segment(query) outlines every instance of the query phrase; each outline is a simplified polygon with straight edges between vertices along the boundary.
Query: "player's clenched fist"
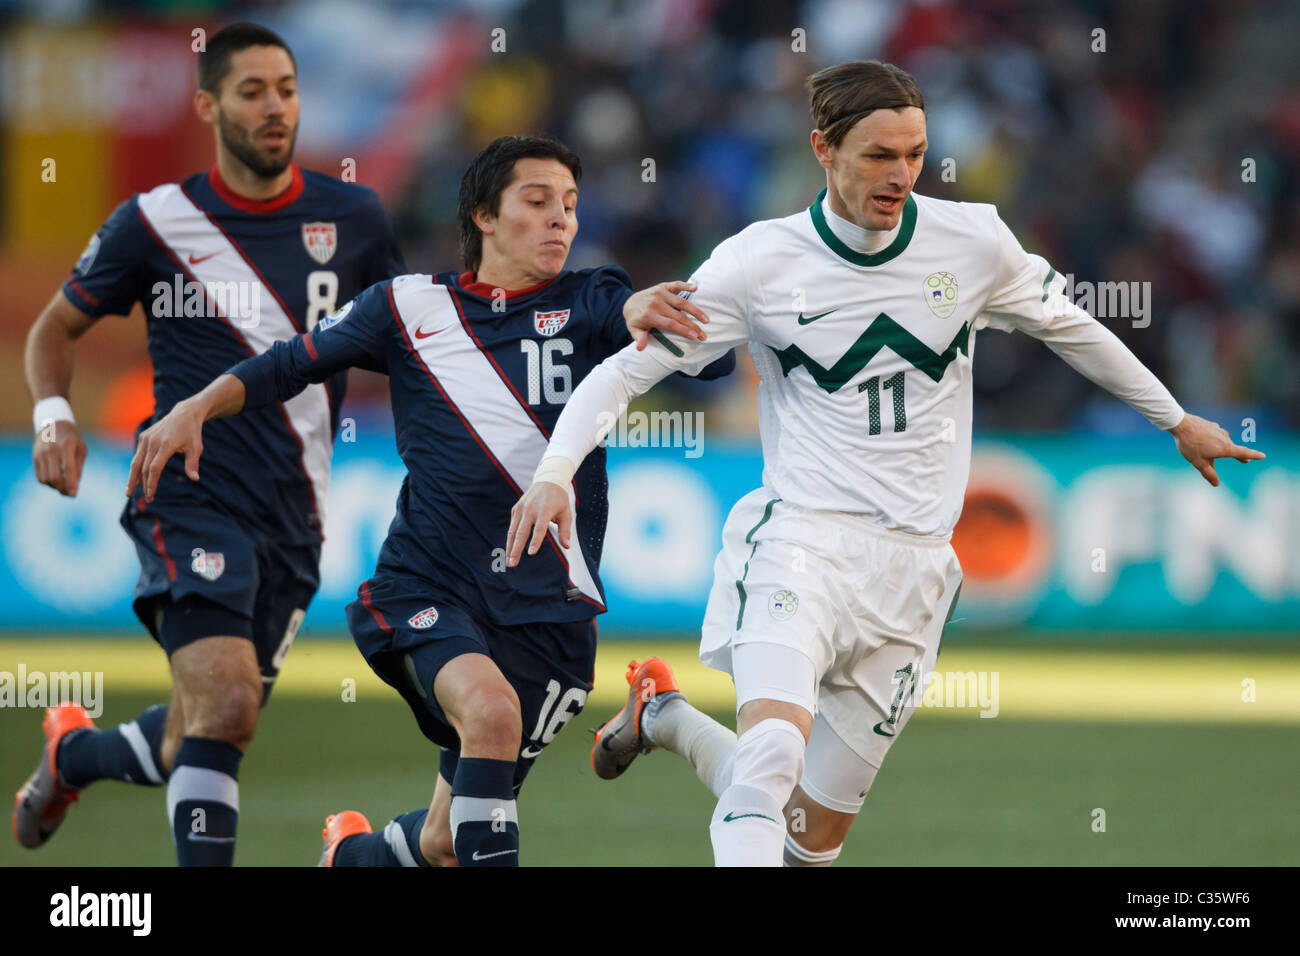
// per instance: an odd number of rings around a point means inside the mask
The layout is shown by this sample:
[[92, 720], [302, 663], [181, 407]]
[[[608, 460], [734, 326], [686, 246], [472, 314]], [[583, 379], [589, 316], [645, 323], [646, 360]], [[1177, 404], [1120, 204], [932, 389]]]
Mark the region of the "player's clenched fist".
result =
[[536, 554], [554, 522], [557, 526], [561, 547], [568, 548], [573, 517], [567, 490], [559, 485], [548, 481], [539, 481], [533, 483], [511, 510], [511, 520], [507, 541], [507, 567], [516, 567], [527, 543], [529, 555]]
[[87, 455], [87, 449], [76, 425], [69, 421], [61, 420], [47, 423], [36, 435], [33, 451], [33, 464], [38, 481], [53, 488], [66, 496], [76, 497], [83, 465]]
[[152, 503], [163, 468], [175, 453], [183, 452], [185, 456], [185, 472], [193, 482], [199, 479], [198, 461], [203, 449], [201, 437], [203, 423], [206, 419], [205, 409], [190, 399], [177, 403], [165, 417], [141, 433], [130, 467], [126, 493], [129, 498], [137, 485], [141, 486], [146, 500]]

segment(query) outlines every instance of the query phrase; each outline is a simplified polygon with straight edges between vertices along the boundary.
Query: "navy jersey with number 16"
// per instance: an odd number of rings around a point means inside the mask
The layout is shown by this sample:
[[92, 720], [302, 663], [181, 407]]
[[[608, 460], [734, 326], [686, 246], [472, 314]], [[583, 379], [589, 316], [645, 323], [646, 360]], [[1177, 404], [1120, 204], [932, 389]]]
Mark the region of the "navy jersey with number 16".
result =
[[[537, 555], [506, 571], [504, 551], [510, 508], [530, 482], [570, 392], [596, 365], [631, 342], [621, 310], [633, 290], [623, 269], [606, 266], [564, 273], [539, 286], [507, 293], [472, 281], [472, 274], [408, 275], [372, 287], [314, 329], [232, 369], [245, 385], [247, 409], [282, 400], [350, 365], [385, 368], [389, 376], [398, 450], [408, 470], [376, 573], [420, 578], [433, 594], [445, 595], [474, 615], [500, 625], [586, 620], [606, 607], [597, 573], [607, 513], [604, 449], [589, 456], [575, 475], [576, 525], [567, 549], [552, 534]], [[701, 377], [720, 377], [735, 367], [730, 353], [706, 368]]]

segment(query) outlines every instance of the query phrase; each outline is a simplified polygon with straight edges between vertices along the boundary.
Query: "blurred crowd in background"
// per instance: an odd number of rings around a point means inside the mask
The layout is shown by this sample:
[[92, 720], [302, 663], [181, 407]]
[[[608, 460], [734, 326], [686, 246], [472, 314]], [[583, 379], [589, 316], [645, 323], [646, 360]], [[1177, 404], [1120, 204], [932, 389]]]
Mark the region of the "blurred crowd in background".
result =
[[[1300, 424], [1300, 138], [1300, 5], [1270, 0], [1120, 0], [928, 2], [924, 0], [504, 0], [460, 2], [200, 4], [1, 0], [4, 90], [0, 271], [8, 306], [0, 315], [0, 429], [28, 431], [30, 406], [20, 375], [22, 336], [95, 228], [128, 192], [185, 176], [211, 163], [210, 133], [192, 116], [192, 29], [248, 18], [281, 32], [298, 56], [303, 108], [298, 158], [306, 166], [332, 172], [354, 159], [357, 179], [381, 191], [413, 272], [459, 269], [455, 210], [458, 181], [471, 156], [498, 134], [547, 132], [568, 142], [583, 159], [578, 234], [569, 267], [619, 262], [639, 286], [688, 275], [717, 242], [756, 220], [805, 209], [825, 183], [808, 145], [807, 75], [845, 59], [884, 58], [912, 72], [926, 97], [930, 147], [918, 192], [949, 199], [995, 203], [1022, 243], [1078, 282], [1149, 283], [1148, 316], [1104, 319], [1185, 404], [1232, 427], [1240, 418], [1291, 430]], [[1125, 431], [1143, 423], [1026, 336], [988, 332], [978, 338], [976, 429]], [[109, 432], [129, 434], [148, 380], [142, 320], [88, 333], [99, 343], [80, 352], [73, 407]], [[687, 397], [713, 409], [710, 427], [744, 434], [756, 429], [748, 362], [734, 380]], [[386, 387], [359, 377], [350, 402], [359, 419], [388, 422]], [[40, 158], [66, 155], [58, 183], [40, 182]]]

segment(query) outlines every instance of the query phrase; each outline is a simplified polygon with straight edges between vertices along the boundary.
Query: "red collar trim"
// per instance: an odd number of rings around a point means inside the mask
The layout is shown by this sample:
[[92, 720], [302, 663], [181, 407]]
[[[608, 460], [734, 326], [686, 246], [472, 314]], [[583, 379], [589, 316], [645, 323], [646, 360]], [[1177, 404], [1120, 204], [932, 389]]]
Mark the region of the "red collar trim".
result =
[[[458, 275], [456, 280], [458, 284], [465, 292], [489, 299], [493, 298], [498, 287], [490, 284], [478, 282], [476, 278], [476, 272], [467, 272]], [[524, 297], [532, 294], [544, 288], [556, 280], [558, 275], [538, 284], [524, 288], [511, 290], [504, 290], [506, 299], [510, 300]]]
[[279, 195], [265, 200], [252, 199], [234, 192], [221, 177], [218, 167], [214, 164], [209, 171], [208, 176], [209, 183], [220, 199], [232, 207], [248, 212], [264, 214], [277, 211], [295, 202], [301, 195], [304, 189], [304, 180], [300, 169], [297, 164], [291, 164], [292, 178], [290, 185]]

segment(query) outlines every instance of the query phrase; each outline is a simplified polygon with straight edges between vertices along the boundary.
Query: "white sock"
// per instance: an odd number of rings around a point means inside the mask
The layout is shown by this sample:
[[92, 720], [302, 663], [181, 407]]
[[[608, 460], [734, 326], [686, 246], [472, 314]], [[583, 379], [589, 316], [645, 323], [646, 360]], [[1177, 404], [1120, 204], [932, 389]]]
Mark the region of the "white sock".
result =
[[787, 833], [785, 840], [784, 853], [784, 859], [786, 867], [826, 867], [831, 865], [841, 852], [842, 846], [838, 846], [830, 850], [820, 852], [808, 850], [797, 843], [792, 836]]
[[716, 867], [777, 867], [783, 864], [782, 850], [785, 831], [781, 805], [763, 789], [733, 783], [720, 798], [710, 825], [710, 834]]
[[799, 729], [788, 721], [770, 717], [760, 722], [739, 738], [735, 751], [732, 781], [720, 797], [711, 822], [710, 831], [716, 866], [782, 866], [786, 831], [784, 807], [803, 771], [805, 741]]
[[730, 783], [736, 743], [735, 733], [692, 706], [684, 698], [675, 697], [652, 709], [647, 707], [642, 717], [642, 735], [651, 743], [687, 759], [695, 769], [699, 778], [718, 797]]

